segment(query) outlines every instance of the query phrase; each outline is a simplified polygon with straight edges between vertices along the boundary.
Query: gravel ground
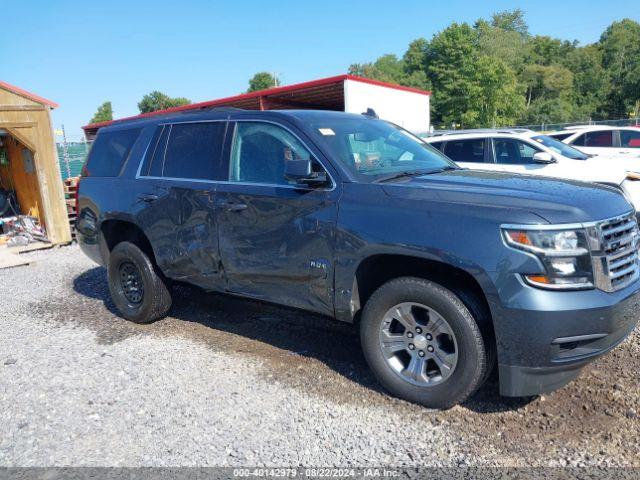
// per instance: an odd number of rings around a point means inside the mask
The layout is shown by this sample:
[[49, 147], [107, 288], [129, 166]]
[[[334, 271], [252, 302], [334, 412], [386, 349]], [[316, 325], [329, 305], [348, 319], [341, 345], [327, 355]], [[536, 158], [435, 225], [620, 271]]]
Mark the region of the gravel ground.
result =
[[612, 353], [598, 361], [576, 381], [556, 393], [531, 399], [500, 399], [495, 377], [467, 403], [445, 412], [433, 411], [384, 395], [369, 372], [359, 348], [358, 338], [351, 329], [310, 315], [266, 305], [204, 293], [194, 288], [177, 287], [171, 316], [150, 326], [139, 326], [117, 318], [109, 298], [105, 270], [90, 262], [75, 246], [29, 254], [35, 264], [0, 271], [0, 465], [7, 466], [366, 466], [372, 464], [382, 466], [559, 466], [563, 465], [640, 466], [640, 387], [640, 329]]

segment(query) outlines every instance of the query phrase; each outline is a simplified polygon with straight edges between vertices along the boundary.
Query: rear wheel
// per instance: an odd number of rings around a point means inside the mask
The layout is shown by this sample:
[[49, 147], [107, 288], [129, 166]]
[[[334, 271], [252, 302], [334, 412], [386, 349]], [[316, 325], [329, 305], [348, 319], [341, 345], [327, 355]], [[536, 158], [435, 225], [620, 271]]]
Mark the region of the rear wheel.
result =
[[401, 398], [433, 408], [448, 408], [463, 401], [483, 383], [490, 359], [478, 324], [464, 303], [450, 291], [431, 281], [410, 277], [394, 279], [380, 287], [371, 297], [363, 310], [361, 326], [361, 339], [366, 359], [381, 384], [393, 394]]
[[110, 254], [108, 268], [108, 282], [112, 299], [121, 316], [136, 323], [149, 323], [165, 316], [171, 307], [171, 295], [168, 286], [148, 256], [138, 247], [134, 244], [129, 242], [121, 242], [115, 246]]

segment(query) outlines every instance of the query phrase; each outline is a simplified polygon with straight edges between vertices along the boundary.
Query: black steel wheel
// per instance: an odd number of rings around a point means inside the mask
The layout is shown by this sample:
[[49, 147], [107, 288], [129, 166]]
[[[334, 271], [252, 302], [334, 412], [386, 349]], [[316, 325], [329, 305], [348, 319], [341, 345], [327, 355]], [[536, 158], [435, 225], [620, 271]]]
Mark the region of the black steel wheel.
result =
[[135, 244], [128, 242], [121, 242], [116, 245], [110, 253], [108, 265], [108, 277], [109, 287], [112, 299], [119, 313], [125, 318], [137, 323], [149, 323], [165, 316], [170, 308], [171, 304], [171, 296], [169, 288], [162, 275], [149, 257]]

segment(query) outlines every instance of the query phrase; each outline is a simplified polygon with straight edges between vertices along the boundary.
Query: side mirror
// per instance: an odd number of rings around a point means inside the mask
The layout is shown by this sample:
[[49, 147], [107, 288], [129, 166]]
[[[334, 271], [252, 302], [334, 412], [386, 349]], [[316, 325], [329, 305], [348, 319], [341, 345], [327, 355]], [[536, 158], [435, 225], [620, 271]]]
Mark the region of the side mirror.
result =
[[533, 161], [537, 163], [544, 164], [549, 164], [554, 163], [557, 161], [555, 159], [550, 153], [546, 152], [536, 152], [533, 156]]
[[313, 172], [313, 161], [310, 159], [296, 159], [294, 160], [287, 160], [285, 163], [285, 167], [284, 176], [286, 180], [298, 184], [306, 185], [311, 187], [318, 186], [322, 186], [327, 184], [327, 175], [323, 172]]

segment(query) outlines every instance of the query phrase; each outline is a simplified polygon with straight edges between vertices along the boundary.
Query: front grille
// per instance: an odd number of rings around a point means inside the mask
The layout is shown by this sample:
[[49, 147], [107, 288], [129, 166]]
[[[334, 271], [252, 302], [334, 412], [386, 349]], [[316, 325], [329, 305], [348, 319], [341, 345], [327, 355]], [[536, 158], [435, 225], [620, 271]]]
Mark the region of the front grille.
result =
[[637, 279], [639, 274], [638, 255], [638, 239], [639, 231], [634, 212], [629, 214], [600, 222], [596, 226], [599, 239], [601, 256], [597, 256], [593, 260], [601, 259], [600, 268], [596, 268], [596, 282], [601, 289], [611, 292], [622, 289]]

